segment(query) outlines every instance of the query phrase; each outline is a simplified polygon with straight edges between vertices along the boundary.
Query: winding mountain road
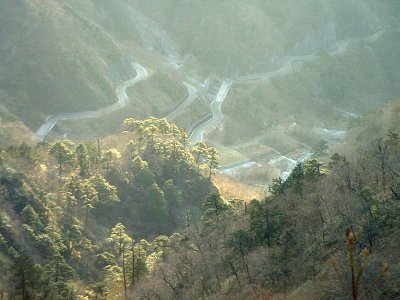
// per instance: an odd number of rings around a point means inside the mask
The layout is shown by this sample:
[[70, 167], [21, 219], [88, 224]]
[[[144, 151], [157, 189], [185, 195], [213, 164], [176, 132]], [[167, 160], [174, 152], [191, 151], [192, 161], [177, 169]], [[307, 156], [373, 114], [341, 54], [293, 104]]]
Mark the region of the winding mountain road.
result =
[[[193, 126], [189, 138], [193, 146], [196, 142], [203, 141], [205, 132], [213, 127], [223, 119], [222, 105], [234, 82], [243, 82], [255, 80], [269, 80], [273, 77], [285, 76], [294, 70], [293, 63], [310, 61], [316, 58], [316, 54], [305, 55], [288, 57], [283, 65], [280, 69], [269, 72], [239, 76], [235, 79], [228, 79], [224, 80], [218, 92], [210, 106], [211, 114]], [[116, 103], [94, 111], [90, 111], [52, 115], [48, 117], [45, 123], [37, 130], [36, 135], [38, 140], [43, 140], [57, 123], [61, 121], [95, 117], [100, 117], [115, 111], [125, 106], [129, 103], [129, 99], [126, 93], [127, 88], [132, 86], [150, 76], [146, 68], [137, 63], [131, 63], [137, 73], [135, 77], [125, 82], [116, 88], [116, 92], [118, 99]], [[187, 87], [187, 95], [166, 117], [167, 120], [172, 121], [199, 96], [199, 92], [197, 88], [186, 82], [181, 82]], [[270, 161], [269, 166], [275, 166], [283, 161], [287, 161], [288, 165], [286, 169], [282, 172], [282, 176], [285, 180], [298, 162], [302, 162], [311, 156], [311, 152], [306, 151], [303, 156], [296, 160], [291, 159], [279, 153], [279, 157]], [[328, 52], [329, 55], [341, 55], [345, 53], [350, 42], [356, 40], [365, 40], [371, 42], [376, 41], [385, 31], [381, 30], [367, 37], [344, 40], [337, 42], [337, 50]], [[257, 164], [250, 159], [229, 166], [225, 166], [221, 168], [224, 172], [228, 172], [242, 168], [246, 168]], [[169, 59], [177, 57], [174, 47], [166, 47], [165, 44], [172, 45], [167, 38], [163, 43], [163, 47], [167, 49]], [[163, 36], [164, 33], [157, 27], [156, 36]], [[176, 59], [171, 60], [176, 62]]]
[[[212, 113], [212, 119], [206, 119], [201, 123], [196, 125], [189, 137], [190, 142], [191, 142], [193, 146], [196, 142], [203, 141], [204, 132], [206, 131], [223, 119], [223, 114], [221, 108], [224, 101], [230, 89], [234, 82], [234, 79], [226, 79], [223, 83], [214, 101], [210, 105], [210, 109]], [[259, 79], [268, 80], [273, 77], [284, 76], [290, 73], [293, 69], [293, 63], [297, 61], [309, 61], [315, 58], [317, 55], [304, 55], [298, 56], [289, 57], [284, 65], [279, 69], [274, 71], [263, 73], [247, 75], [238, 77], [235, 81], [240, 83], [244, 81], [257, 80]], [[347, 48], [348, 42], [344, 42], [342, 43], [338, 43], [338, 50], [330, 53], [333, 55], [337, 55], [345, 52]], [[245, 165], [249, 162], [245, 161], [244, 160], [243, 165]]]
[[[144, 80], [150, 76], [146, 68], [137, 63], [132, 63], [137, 73], [135, 77], [125, 82], [116, 88], [116, 93], [118, 98], [117, 102], [106, 107], [93, 111], [76, 112], [53, 115], [49, 116], [46, 121], [36, 132], [36, 138], [41, 141], [44, 139], [58, 122], [63, 121], [76, 119], [100, 117], [113, 112], [126, 106], [129, 102], [129, 98], [126, 93], [126, 90], [142, 80]], [[184, 98], [165, 118], [170, 122], [180, 115], [185, 108], [186, 108], [198, 97], [199, 93], [198, 89], [192, 85], [186, 82], [182, 82], [187, 89], [187, 93]]]
[[126, 106], [129, 102], [129, 99], [126, 93], [126, 89], [145, 79], [151, 75], [149, 73], [145, 67], [137, 63], [132, 63], [133, 68], [135, 69], [137, 73], [135, 77], [131, 79], [126, 81], [116, 88], [116, 93], [118, 98], [117, 102], [106, 107], [96, 110], [92, 111], [76, 112], [60, 114], [52, 115], [48, 117], [45, 123], [41, 125], [39, 129], [36, 132], [36, 136], [38, 140], [42, 141], [49, 133], [58, 122], [63, 121], [77, 119], [87, 118], [98, 117], [108, 114]]
[[[290, 73], [293, 69], [293, 62], [306, 62], [314, 59], [318, 56], [314, 54], [309, 55], [293, 56], [288, 58], [284, 64], [280, 69], [273, 71], [269, 72], [261, 73], [246, 75], [238, 77], [237, 81], [239, 82], [255, 80], [268, 80], [272, 77], [284, 76]], [[335, 51], [330, 52], [327, 54], [334, 55], [341, 55], [346, 52], [350, 40], [344, 40], [346, 41], [341, 41], [337, 43], [338, 49]]]
[[[240, 82], [244, 81], [259, 80], [269, 80], [271, 77], [287, 75], [293, 68], [292, 63], [298, 61], [305, 61], [303, 62], [310, 61], [318, 56], [315, 54], [311, 54], [309, 55], [295, 56], [289, 57], [283, 66], [279, 69], [275, 71], [245, 75], [238, 77], [237, 81]], [[377, 32], [366, 37], [355, 38], [343, 40], [337, 42], [337, 50], [326, 53], [333, 56], [341, 55], [345, 53], [347, 49], [349, 44], [351, 41], [362, 40], [370, 42], [376, 41], [386, 30], [382, 29]]]
[[166, 116], [167, 121], [171, 121], [173, 120], [181, 114], [183, 110], [187, 107], [198, 97], [199, 93], [197, 88], [196, 88], [192, 85], [186, 82], [181, 82], [186, 86], [187, 90], [187, 94], [185, 99], [181, 102], [178, 105], [173, 111]]
[[189, 140], [193, 145], [198, 142], [203, 140], [204, 132], [216, 124], [223, 119], [223, 115], [221, 107], [233, 83], [233, 80], [229, 79], [223, 82], [218, 93], [217, 94], [214, 100], [210, 105], [210, 107], [212, 114], [212, 118], [206, 120], [202, 123], [198, 124], [193, 130], [189, 137]]
[[[221, 110], [222, 103], [233, 83], [233, 79], [224, 81], [220, 91], [210, 106], [213, 118], [209, 119], [205, 119], [194, 127], [190, 136], [189, 140], [194, 144], [199, 141], [203, 141], [204, 132], [210, 129], [223, 119], [223, 114]], [[316, 54], [296, 56], [289, 57], [281, 68], [277, 70], [269, 72], [240, 76], [235, 80], [237, 83], [255, 80], [269, 80], [273, 77], [284, 76], [293, 71], [293, 62], [305, 62], [310, 61], [316, 58]], [[311, 152], [307, 150], [301, 157], [296, 160], [287, 157], [278, 153], [279, 157], [270, 161], [269, 166], [277, 166], [280, 162], [285, 161], [287, 162], [287, 168], [282, 171], [282, 177], [285, 181], [298, 162], [303, 162], [312, 156]], [[334, 56], [341, 55], [345, 53], [351, 41], [362, 40], [373, 42], [377, 40], [386, 30], [379, 30], [378, 32], [366, 37], [349, 39], [340, 41], [337, 42], [337, 50], [329, 52], [327, 54]], [[244, 168], [248, 168], [257, 164], [250, 159], [248, 159], [228, 166], [223, 166], [219, 169], [225, 173], [227, 173]], [[344, 138], [345, 131], [333, 130], [324, 130], [324, 133], [328, 132], [328, 133], [333, 135], [338, 139]], [[227, 81], [229, 83], [229, 87], [225, 93]]]

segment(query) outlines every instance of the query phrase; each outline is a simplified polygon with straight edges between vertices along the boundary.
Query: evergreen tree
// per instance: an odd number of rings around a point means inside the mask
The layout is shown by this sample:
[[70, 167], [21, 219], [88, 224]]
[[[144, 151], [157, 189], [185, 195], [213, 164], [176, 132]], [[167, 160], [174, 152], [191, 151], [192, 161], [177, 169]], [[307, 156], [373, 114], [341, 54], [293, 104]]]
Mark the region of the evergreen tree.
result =
[[178, 222], [179, 214], [181, 210], [183, 199], [182, 194], [179, 188], [175, 186], [172, 180], [167, 180], [164, 185], [163, 190], [165, 199], [167, 204], [168, 220], [169, 227], [172, 229], [177, 228]]
[[84, 144], [80, 143], [76, 148], [75, 150], [75, 154], [78, 164], [79, 169], [79, 173], [81, 177], [86, 177], [89, 175], [90, 171], [89, 166], [90, 166], [89, 161], [89, 156], [87, 148]]
[[280, 176], [279, 178], [275, 179], [277, 178], [272, 179], [272, 183], [269, 187], [268, 191], [274, 196], [277, 196], [284, 193], [285, 189], [285, 184], [282, 178]]
[[44, 267], [41, 276], [41, 297], [44, 299], [66, 299], [69, 294], [73, 293], [69, 285], [69, 281], [75, 278], [76, 274], [74, 270], [65, 260], [60, 254], [55, 254], [51, 259]]
[[144, 189], [147, 187], [151, 186], [155, 181], [155, 177], [153, 173], [151, 171], [146, 161], [142, 160], [140, 156], [137, 156], [132, 162], [131, 167], [131, 171], [133, 183], [140, 187]]
[[118, 171], [120, 163], [121, 156], [120, 152], [116, 149], [113, 148], [108, 150], [104, 152], [101, 158], [101, 165], [103, 170], [105, 174], [109, 174], [113, 171]]
[[[124, 296], [127, 299], [128, 280], [127, 265], [127, 259], [129, 256], [127, 252], [128, 247], [132, 241], [131, 239], [125, 231], [125, 227], [121, 223], [117, 223], [111, 230], [110, 236], [107, 238], [107, 242], [108, 242], [117, 260], [118, 265], [113, 268], [114, 272], [122, 273], [122, 275], [115, 275], [121, 277], [123, 282]], [[109, 269], [111, 267], [106, 267]]]
[[203, 214], [202, 218], [206, 225], [207, 224], [216, 224], [218, 223], [223, 212], [227, 210], [227, 208], [228, 208], [223, 199], [217, 192], [210, 192], [205, 199], [203, 203]]
[[164, 194], [156, 183], [154, 183], [146, 189], [147, 198], [147, 202], [143, 204], [142, 210], [144, 214], [148, 218], [148, 222], [152, 223], [154, 228], [160, 232], [166, 232], [166, 226], [168, 219], [167, 204], [164, 197]]
[[252, 200], [249, 204], [249, 209], [248, 207], [250, 218], [250, 233], [252, 237], [255, 244], [260, 244], [264, 241], [265, 235], [265, 228], [264, 209], [263, 205], [257, 200]]
[[75, 204], [79, 204], [83, 206], [85, 210], [84, 223], [86, 227], [89, 215], [89, 210], [95, 207], [98, 202], [99, 198], [98, 199], [98, 194], [92, 182], [96, 180], [82, 180], [76, 176], [72, 176], [65, 185], [64, 188], [71, 200], [73, 207]]
[[99, 204], [105, 206], [110, 206], [115, 203], [120, 202], [120, 200], [118, 197], [117, 188], [109, 183], [101, 174], [97, 174], [95, 175], [90, 177], [88, 180], [93, 187], [97, 194], [98, 205]]
[[61, 177], [63, 171], [63, 167], [67, 164], [73, 161], [74, 157], [74, 153], [70, 148], [74, 145], [72, 142], [68, 141], [57, 141], [49, 145], [49, 147], [48, 152], [55, 157], [59, 167], [59, 176]]
[[38, 280], [40, 272], [40, 266], [36, 265], [29, 256], [22, 252], [17, 254], [15, 258], [13, 267], [15, 283], [15, 290], [22, 300], [26, 300], [33, 299], [36, 290], [39, 283]]
[[302, 195], [303, 193], [303, 185], [305, 177], [304, 172], [304, 166], [302, 163], [298, 163], [290, 175], [285, 183], [291, 190], [298, 194]]
[[209, 170], [209, 179], [211, 179], [212, 173], [215, 172], [213, 171], [219, 167], [218, 159], [219, 161], [218, 151], [213, 147], [212, 147], [208, 149], [207, 152], [206, 156], [207, 166]]
[[37, 232], [39, 232], [43, 230], [44, 228], [43, 224], [41, 221], [39, 216], [36, 212], [32, 207], [31, 205], [27, 205], [22, 211], [22, 215], [26, 224], [27, 224], [33, 229]]
[[323, 165], [315, 159], [314, 159], [307, 161], [304, 165], [304, 175], [305, 179], [310, 181], [315, 180], [322, 175], [322, 170], [321, 170]]
[[197, 164], [202, 160], [200, 159], [206, 159], [207, 155], [207, 151], [208, 149], [205, 143], [201, 141], [202, 142], [197, 142], [192, 149], [192, 152], [195, 158], [196, 165]]

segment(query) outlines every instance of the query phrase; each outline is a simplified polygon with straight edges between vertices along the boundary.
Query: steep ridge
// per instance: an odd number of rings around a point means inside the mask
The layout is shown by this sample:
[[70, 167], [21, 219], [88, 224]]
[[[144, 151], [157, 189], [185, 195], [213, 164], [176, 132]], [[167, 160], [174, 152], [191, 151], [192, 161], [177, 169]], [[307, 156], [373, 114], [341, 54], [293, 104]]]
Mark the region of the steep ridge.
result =
[[394, 15], [399, 4], [379, 1], [364, 1], [350, 0], [345, 2], [341, 1], [321, 1], [307, 0], [301, 1], [289, 0], [281, 2], [261, 1], [249, 1], [245, 2], [238, 0], [216, 2], [212, 1], [192, 1], [188, 3], [179, 0], [167, 2], [160, 0], [145, 1], [136, 1], [135, 6], [156, 22], [173, 38], [180, 47], [182, 56], [193, 54], [194, 58], [202, 64], [202, 68], [206, 73], [212, 70], [226, 77], [237, 71], [254, 73], [265, 68], [273, 68], [282, 65], [276, 60], [280, 57], [314, 53], [321, 51], [332, 51], [335, 46], [335, 40], [344, 40], [360, 36], [367, 36], [390, 23], [399, 24]]
[[[373, 5], [369, 3], [358, 6], [351, 0], [346, 6], [360, 13], [363, 18], [368, 15], [372, 16], [370, 24], [359, 27], [350, 26], [347, 31], [340, 15], [331, 15], [323, 21], [310, 12], [310, 23], [298, 28], [297, 37], [288, 37], [280, 46], [274, 45], [281, 50], [273, 53], [270, 47], [264, 47], [266, 60], [259, 61], [257, 68], [253, 68], [247, 59], [253, 59], [251, 52], [246, 53], [247, 71], [238, 72], [241, 68], [230, 60], [230, 54], [226, 58], [224, 70], [220, 70], [220, 75], [214, 77], [231, 78], [222, 81], [222, 85], [210, 105], [211, 114], [194, 125], [190, 133], [191, 144], [204, 139], [204, 133], [213, 128], [223, 120], [224, 130], [231, 132], [236, 130], [232, 123], [232, 119], [238, 120], [242, 131], [247, 127], [239, 122], [247, 119], [238, 116], [232, 111], [230, 102], [223, 112], [230, 118], [225, 118], [221, 108], [232, 86], [236, 87], [227, 98], [238, 97], [234, 95], [237, 91], [236, 84], [255, 84], [260, 80], [260, 86], [275, 83], [277, 78], [284, 80], [296, 71], [298, 66], [313, 63], [324, 53], [332, 57], [346, 55], [349, 46], [357, 41], [369, 43], [374, 43], [384, 34], [384, 30], [377, 30], [383, 23], [382, 15], [389, 13], [372, 10]], [[175, 26], [186, 19], [184, 13], [190, 8], [180, 3], [175, 3], [161, 16], [156, 11], [166, 8], [164, 4], [156, 1], [146, 4], [139, 2], [135, 3], [120, 1], [114, 6], [104, 1], [96, 3], [89, 0], [81, 2], [71, 0], [60, 3], [43, 2], [42, 6], [31, 5], [32, 9], [43, 9], [57, 4], [66, 13], [88, 28], [97, 32], [109, 46], [115, 48], [118, 56], [129, 50], [127, 46], [132, 38], [141, 40], [134, 43], [141, 43], [145, 51], [164, 57], [166, 64], [172, 69], [179, 69], [183, 66], [187, 69], [186, 60], [195, 60], [199, 59], [205, 70], [215, 70], [199, 57], [193, 56], [188, 50], [195, 52], [188, 45], [188, 40], [181, 42], [186, 36], [177, 36]], [[37, 132], [39, 139], [43, 139], [58, 121], [81, 118], [98, 117], [116, 110], [127, 104], [126, 84], [130, 85], [130, 79], [117, 86], [115, 103], [96, 110], [90, 109], [78, 109], [82, 112], [76, 112], [49, 116], [46, 122]], [[198, 88], [183, 81], [188, 92], [166, 116], [168, 120], [174, 120], [184, 111], [190, 111], [190, 106], [199, 94]], [[249, 4], [242, 7], [247, 13], [256, 13], [260, 25], [265, 23], [267, 18], [275, 19], [269, 14], [286, 6], [277, 7], [260, 4]], [[123, 20], [129, 20], [126, 27], [133, 29], [136, 33], [124, 39], [121, 35], [116, 34], [116, 30], [120, 24], [106, 22], [104, 16], [110, 16], [124, 9]], [[344, 6], [324, 2], [315, 6], [315, 10], [325, 14], [331, 10], [339, 12]], [[239, 2], [233, 2], [229, 7], [225, 4], [218, 4], [214, 11], [225, 9], [230, 18], [233, 13], [232, 9], [239, 6]], [[179, 16], [170, 26], [164, 26], [172, 11]], [[218, 58], [219, 45], [217, 40], [215, 45], [208, 45]], [[243, 113], [251, 115], [254, 107], [249, 106]], [[264, 68], [272, 71], [251, 73], [252, 69], [258, 71]], [[307, 0], [305, 5], [301, 4], [302, 9], [315, 2]], [[295, 5], [286, 12], [291, 14], [297, 6]], [[182, 69], [182, 77], [194, 71], [189, 69], [187, 74]], [[223, 32], [226, 28], [222, 25], [217, 29]], [[154, 12], [149, 12], [149, 4], [154, 8]], [[63, 103], [69, 103], [69, 98], [65, 97]], [[234, 30], [237, 24], [229, 23]], [[97, 103], [95, 108], [104, 106]], [[234, 162], [234, 167], [238, 168], [238, 163]], [[108, 13], [109, 7], [115, 10]], [[119, 80], [125, 76], [120, 73]], [[199, 16], [190, 14], [194, 19]], [[246, 20], [240, 19], [239, 25]], [[269, 24], [268, 31], [274, 26]], [[288, 159], [289, 166], [294, 165]], [[110, 66], [112, 62], [105, 63]], [[203, 9], [203, 14], [208, 9]], [[228, 34], [224, 38], [229, 39]], [[243, 165], [248, 163], [244, 160]]]
[[107, 75], [108, 67], [115, 62], [120, 61], [122, 56], [121, 51], [109, 36], [104, 34], [95, 24], [91, 23], [72, 12], [68, 5], [63, 2], [46, 0], [42, 1], [11, 1], [7, 0], [2, 2], [0, 34], [1, 43], [0, 52], [2, 59], [0, 63], [0, 89], [3, 96], [0, 100], [11, 112], [18, 116], [33, 128], [47, 115], [64, 111], [83, 110], [91, 109], [113, 102], [115, 98], [113, 84]]

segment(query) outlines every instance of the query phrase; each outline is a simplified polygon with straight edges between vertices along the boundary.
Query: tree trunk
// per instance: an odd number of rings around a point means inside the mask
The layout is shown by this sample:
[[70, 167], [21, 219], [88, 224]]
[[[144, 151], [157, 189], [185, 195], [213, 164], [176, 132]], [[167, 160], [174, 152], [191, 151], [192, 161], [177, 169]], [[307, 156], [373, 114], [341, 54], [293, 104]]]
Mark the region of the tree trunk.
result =
[[88, 221], [89, 211], [89, 207], [90, 209], [89, 205], [86, 205], [85, 220], [85, 230], [87, 227]]
[[[140, 280], [139, 279], [139, 272], [140, 272], [139, 268], [137, 268], [136, 273], [136, 281]], [[141, 250], [139, 245], [138, 252], [138, 261], [140, 261], [141, 255]]]
[[270, 209], [266, 208], [266, 216], [265, 214], [266, 220], [266, 227], [267, 241], [267, 245], [270, 249], [271, 245], [271, 240], [270, 231], [269, 214], [269, 210]]
[[125, 299], [129, 299], [127, 297], [127, 284], [126, 277], [125, 260], [125, 250], [123, 250], [122, 253], [122, 265], [123, 277], [124, 291]]
[[133, 287], [135, 283], [135, 256], [134, 241], [132, 237], [132, 265], [131, 282], [131, 286]]
[[21, 282], [22, 286], [21, 285], [22, 291], [22, 298], [23, 300], [27, 300], [30, 298], [28, 297], [27, 297], [26, 293], [25, 278], [25, 274], [23, 270], [22, 274], [22, 278]]
[[382, 158], [381, 165], [382, 181], [382, 186], [384, 191], [386, 192], [386, 178], [385, 163], [383, 159]]
[[97, 138], [97, 142], [98, 154], [98, 158], [100, 161], [101, 155], [101, 149], [100, 142], [100, 138]]
[[243, 266], [245, 268], [247, 276], [247, 277], [250, 281], [251, 278], [249, 270], [248, 265], [245, 260], [245, 257], [243, 249], [243, 245], [241, 243], [240, 248], [240, 253]]

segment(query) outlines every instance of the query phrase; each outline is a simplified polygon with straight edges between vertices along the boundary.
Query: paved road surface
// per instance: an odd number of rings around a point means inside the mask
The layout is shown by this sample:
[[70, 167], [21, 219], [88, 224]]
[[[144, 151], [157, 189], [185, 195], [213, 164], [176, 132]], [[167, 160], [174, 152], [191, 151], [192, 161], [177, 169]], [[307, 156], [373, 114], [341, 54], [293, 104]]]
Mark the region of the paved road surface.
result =
[[115, 111], [125, 106], [129, 103], [129, 99], [126, 93], [126, 89], [145, 79], [150, 76], [146, 68], [141, 65], [137, 63], [132, 63], [132, 65], [135, 69], [137, 73], [135, 77], [131, 79], [126, 81], [116, 88], [116, 93], [118, 98], [117, 102], [106, 107], [97, 110], [91, 111], [78, 112], [68, 113], [53, 115], [49, 116], [46, 121], [36, 132], [36, 136], [38, 140], [42, 141], [59, 121], [64, 121], [69, 120], [86, 118], [95, 117], [100, 117], [104, 115]]

